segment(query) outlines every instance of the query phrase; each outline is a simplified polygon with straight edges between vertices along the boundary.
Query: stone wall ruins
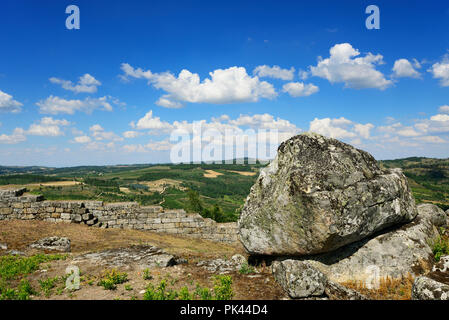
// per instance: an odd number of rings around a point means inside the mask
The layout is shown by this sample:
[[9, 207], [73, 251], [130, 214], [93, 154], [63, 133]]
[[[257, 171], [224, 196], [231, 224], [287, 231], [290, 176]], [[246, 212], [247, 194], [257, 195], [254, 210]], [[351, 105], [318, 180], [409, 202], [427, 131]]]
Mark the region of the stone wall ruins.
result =
[[143, 230], [173, 234], [221, 242], [230, 243], [237, 241], [237, 223], [218, 223], [210, 219], [206, 219], [195, 213], [193, 214], [187, 213], [183, 210], [165, 210], [160, 206], [140, 206], [137, 202], [117, 203], [106, 203], [99, 201], [82, 200], [78, 201], [45, 201], [41, 195], [25, 195], [26, 188], [15, 190], [0, 190], [0, 220], [39, 220], [55, 222], [78, 223], [105, 228], [119, 228]]

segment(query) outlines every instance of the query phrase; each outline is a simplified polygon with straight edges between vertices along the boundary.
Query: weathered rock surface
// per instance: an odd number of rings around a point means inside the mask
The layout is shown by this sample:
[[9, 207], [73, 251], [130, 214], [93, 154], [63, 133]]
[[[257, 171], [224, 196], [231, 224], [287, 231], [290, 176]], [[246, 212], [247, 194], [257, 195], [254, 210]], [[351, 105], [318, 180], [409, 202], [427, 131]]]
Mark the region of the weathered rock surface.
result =
[[412, 294], [412, 299], [421, 300], [449, 300], [449, 256], [444, 256], [440, 258], [438, 263], [433, 266], [432, 271], [424, 276], [416, 278], [413, 285]]
[[8, 248], [6, 244], [0, 243], [0, 250], [7, 250]]
[[145, 245], [137, 245], [124, 248], [112, 249], [99, 252], [85, 254], [77, 257], [73, 261], [75, 263], [79, 261], [90, 261], [97, 264], [113, 267], [122, 267], [136, 264], [142, 269], [154, 267], [168, 267], [176, 264], [176, 257], [167, 253], [161, 249], [153, 246]]
[[304, 298], [314, 296], [321, 296], [324, 294], [327, 281], [326, 277], [323, 273], [306, 262], [288, 259], [289, 260], [275, 261], [272, 266], [272, 271], [276, 280], [291, 298]]
[[398, 170], [383, 171], [372, 156], [366, 152], [334, 139], [311, 133], [306, 133], [294, 137], [279, 145], [277, 157], [265, 168], [261, 172], [247, 199], [238, 223], [240, 240], [249, 253], [268, 255], [307, 255], [328, 252], [370, 236], [386, 228], [411, 221], [417, 214], [415, 203], [410, 191], [406, 177]]
[[30, 247], [32, 248], [44, 250], [50, 250], [64, 252], [70, 252], [71, 248], [71, 240], [65, 237], [60, 237], [52, 236], [54, 237], [49, 237], [41, 239], [31, 244]]
[[409, 273], [416, 276], [423, 274], [431, 269], [434, 261], [433, 253], [428, 243], [439, 235], [437, 229], [432, 222], [432, 211], [426, 206], [419, 205], [418, 209], [419, 213], [415, 220], [403, 226], [369, 239], [348, 245], [334, 252], [310, 257], [308, 261], [327, 275], [329, 279], [338, 282], [342, 282], [350, 280], [361, 281], [370, 281], [376, 277], [382, 277], [399, 278]]

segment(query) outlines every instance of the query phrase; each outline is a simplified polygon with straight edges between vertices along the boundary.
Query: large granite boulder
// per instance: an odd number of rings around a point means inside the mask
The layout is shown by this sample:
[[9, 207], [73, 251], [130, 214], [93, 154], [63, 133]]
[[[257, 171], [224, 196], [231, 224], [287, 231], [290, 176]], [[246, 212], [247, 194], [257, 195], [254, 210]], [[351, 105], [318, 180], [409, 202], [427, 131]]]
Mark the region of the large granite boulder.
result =
[[334, 139], [311, 133], [305, 133], [291, 138], [280, 145], [275, 159], [265, 168], [261, 170], [258, 180], [252, 188], [244, 206], [238, 223], [240, 240], [249, 253], [265, 255], [307, 255], [328, 252], [370, 236], [386, 228], [411, 221], [417, 214], [415, 203], [410, 191], [406, 177], [398, 170], [383, 171], [370, 154]]

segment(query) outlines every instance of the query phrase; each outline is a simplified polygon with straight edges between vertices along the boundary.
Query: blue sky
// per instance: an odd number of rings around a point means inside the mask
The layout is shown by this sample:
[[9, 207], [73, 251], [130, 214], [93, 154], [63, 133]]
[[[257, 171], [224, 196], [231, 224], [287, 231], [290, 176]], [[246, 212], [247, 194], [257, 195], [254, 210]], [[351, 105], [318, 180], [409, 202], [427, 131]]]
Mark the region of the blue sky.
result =
[[[279, 140], [309, 130], [340, 139], [372, 153], [376, 158], [387, 159], [411, 156], [448, 157], [449, 144], [449, 7], [446, 1], [158, 1], [2, 1], [0, 37], [2, 44], [0, 55], [0, 165], [37, 165], [58, 166], [169, 162], [174, 142], [169, 140], [170, 133], [182, 129], [191, 134], [193, 122], [203, 120], [203, 128], [217, 130], [232, 129], [237, 137], [245, 129], [262, 130], [277, 129]], [[372, 3], [380, 8], [380, 30], [367, 30], [365, 8]], [[65, 25], [67, 5], [76, 4], [80, 10], [80, 30], [68, 30]]]

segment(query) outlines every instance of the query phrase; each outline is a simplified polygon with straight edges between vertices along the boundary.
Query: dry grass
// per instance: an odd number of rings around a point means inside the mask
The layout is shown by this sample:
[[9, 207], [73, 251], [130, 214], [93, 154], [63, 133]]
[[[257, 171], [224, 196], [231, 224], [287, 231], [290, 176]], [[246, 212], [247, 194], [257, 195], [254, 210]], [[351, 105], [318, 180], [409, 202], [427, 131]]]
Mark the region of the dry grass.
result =
[[365, 295], [371, 300], [410, 300], [414, 278], [410, 273], [405, 276], [400, 278], [394, 279], [387, 277], [381, 278], [379, 282], [379, 288], [375, 289], [368, 289], [364, 281], [351, 281], [343, 282], [342, 285], [355, 290]]
[[221, 175], [222, 175], [224, 174], [211, 170], [205, 170], [205, 173], [203, 175], [204, 177], [209, 178], [215, 178]]
[[135, 244], [148, 243], [166, 249], [167, 252], [188, 258], [191, 257], [203, 259], [229, 257], [236, 253], [244, 254], [244, 248], [238, 243], [231, 245], [224, 244], [209, 241], [153, 232], [127, 229], [104, 229], [69, 223], [55, 223], [40, 221], [11, 220], [13, 221], [0, 221], [0, 243], [5, 243], [11, 249], [22, 250], [26, 249], [29, 244], [39, 239], [50, 236], [56, 236], [67, 237], [71, 240], [73, 253], [78, 253], [110, 249], [124, 247]]
[[253, 176], [257, 174], [256, 172], [248, 172], [240, 171], [228, 170], [226, 171], [231, 172], [239, 174], [243, 176]]

